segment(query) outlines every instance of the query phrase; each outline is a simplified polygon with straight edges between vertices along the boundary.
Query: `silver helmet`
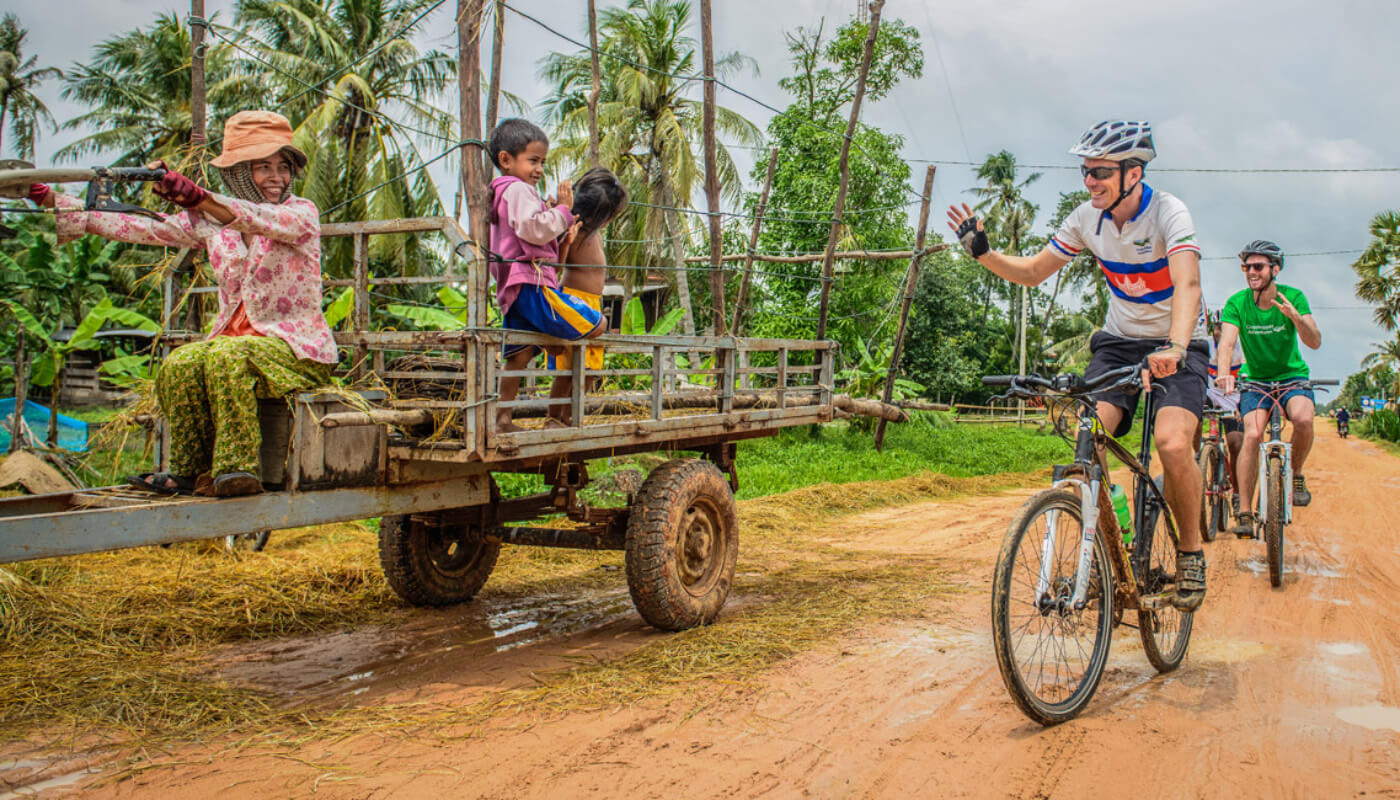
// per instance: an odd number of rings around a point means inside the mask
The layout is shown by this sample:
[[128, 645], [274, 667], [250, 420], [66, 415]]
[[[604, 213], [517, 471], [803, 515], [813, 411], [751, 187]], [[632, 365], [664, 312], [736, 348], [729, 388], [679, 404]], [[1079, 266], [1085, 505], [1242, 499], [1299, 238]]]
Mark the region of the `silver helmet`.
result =
[[1143, 165], [1150, 161], [1156, 156], [1150, 123], [1141, 121], [1106, 120], [1094, 126], [1084, 133], [1077, 144], [1068, 151], [1072, 155], [1087, 158], [1095, 158], [1121, 162], [1131, 160]]

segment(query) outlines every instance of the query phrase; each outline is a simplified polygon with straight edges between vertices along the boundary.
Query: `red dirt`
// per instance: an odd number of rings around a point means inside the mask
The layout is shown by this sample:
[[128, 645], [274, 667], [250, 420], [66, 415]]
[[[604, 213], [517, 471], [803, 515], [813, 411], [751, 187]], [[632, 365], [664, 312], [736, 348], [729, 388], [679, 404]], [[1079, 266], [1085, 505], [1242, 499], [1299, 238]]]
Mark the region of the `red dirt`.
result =
[[[1307, 472], [1315, 503], [1297, 511], [1288, 535], [1285, 586], [1269, 588], [1261, 543], [1224, 537], [1207, 546], [1210, 590], [1182, 668], [1162, 677], [1148, 665], [1134, 631], [1120, 627], [1098, 695], [1081, 718], [1049, 730], [1027, 721], [1006, 696], [990, 644], [988, 584], [1004, 527], [1028, 491], [887, 509], [846, 519], [840, 544], [856, 549], [940, 553], [957, 566], [969, 591], [953, 598], [938, 624], [878, 629], [798, 657], [767, 674], [760, 690], [724, 694], [694, 713], [694, 699], [663, 708], [635, 708], [538, 720], [526, 715], [497, 719], [470, 739], [421, 741], [369, 735], [343, 741], [309, 741], [291, 756], [243, 755], [194, 746], [137, 775], [80, 791], [83, 796], [177, 798], [323, 796], [333, 798], [403, 797], [558, 798], [589, 796], [707, 798], [796, 797], [844, 798], [923, 797], [1307, 797], [1400, 796], [1400, 526], [1400, 460], [1363, 441], [1338, 439], [1319, 423], [1319, 442]], [[455, 677], [438, 667], [400, 670], [380, 697], [464, 697], [521, 682], [530, 670], [555, 666], [572, 653], [622, 651], [652, 636], [633, 615], [606, 617], [582, 633], [490, 655]]]

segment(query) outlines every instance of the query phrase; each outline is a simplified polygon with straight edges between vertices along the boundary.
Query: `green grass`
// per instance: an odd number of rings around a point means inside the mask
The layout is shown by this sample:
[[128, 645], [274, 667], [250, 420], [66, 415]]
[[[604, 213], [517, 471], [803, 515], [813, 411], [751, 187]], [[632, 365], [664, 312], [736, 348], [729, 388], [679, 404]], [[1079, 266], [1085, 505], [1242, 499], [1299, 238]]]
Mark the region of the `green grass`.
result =
[[738, 451], [739, 499], [765, 496], [819, 483], [845, 483], [876, 480], [890, 480], [929, 471], [959, 477], [1039, 470], [1070, 458], [1070, 446], [1051, 432], [1041, 433], [1031, 426], [1019, 429], [1014, 425], [959, 425], [937, 426], [917, 423], [888, 425], [883, 453], [874, 451], [873, 436], [840, 422], [818, 428], [790, 428], [773, 437], [741, 443]]

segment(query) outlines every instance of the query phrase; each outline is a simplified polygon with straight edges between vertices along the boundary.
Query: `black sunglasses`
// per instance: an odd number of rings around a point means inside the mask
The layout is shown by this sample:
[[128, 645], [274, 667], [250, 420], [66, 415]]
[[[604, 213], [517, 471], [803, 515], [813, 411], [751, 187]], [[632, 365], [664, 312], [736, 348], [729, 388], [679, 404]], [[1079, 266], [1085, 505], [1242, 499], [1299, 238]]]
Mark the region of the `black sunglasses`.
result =
[[1103, 166], [1089, 167], [1081, 164], [1081, 177], [1087, 177], [1091, 176], [1097, 180], [1105, 180], [1111, 177], [1116, 172], [1121, 171], [1121, 166]]
[[1254, 263], [1246, 262], [1241, 265], [1242, 271], [1266, 271], [1273, 265], [1272, 262], [1265, 262], [1261, 263], [1253, 262]]

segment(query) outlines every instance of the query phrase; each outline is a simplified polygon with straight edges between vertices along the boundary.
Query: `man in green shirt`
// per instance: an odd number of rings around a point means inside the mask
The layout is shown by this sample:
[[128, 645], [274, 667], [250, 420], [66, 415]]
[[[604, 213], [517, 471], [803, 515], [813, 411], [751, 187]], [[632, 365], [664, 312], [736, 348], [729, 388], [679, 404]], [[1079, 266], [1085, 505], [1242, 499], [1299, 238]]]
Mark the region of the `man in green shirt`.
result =
[[[1281, 384], [1310, 377], [1300, 352], [1299, 340], [1313, 350], [1321, 346], [1321, 335], [1306, 297], [1298, 289], [1275, 282], [1284, 264], [1284, 253], [1277, 244], [1257, 239], [1239, 253], [1249, 288], [1236, 293], [1226, 303], [1222, 312], [1222, 333], [1218, 348], [1218, 383], [1224, 392], [1233, 390], [1235, 379], [1228, 370], [1237, 340], [1244, 351], [1245, 363], [1240, 375], [1251, 382]], [[1245, 437], [1238, 464], [1239, 495], [1244, 499], [1233, 530], [1238, 536], [1254, 536], [1254, 514], [1250, 503], [1257, 481], [1259, 445], [1276, 399], [1258, 391], [1243, 391], [1239, 408], [1244, 419]], [[1306, 507], [1311, 500], [1302, 471], [1313, 442], [1314, 397], [1310, 389], [1294, 388], [1277, 398], [1292, 425], [1293, 505]]]

